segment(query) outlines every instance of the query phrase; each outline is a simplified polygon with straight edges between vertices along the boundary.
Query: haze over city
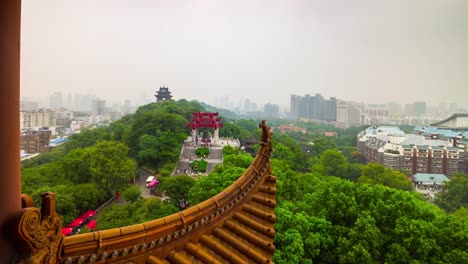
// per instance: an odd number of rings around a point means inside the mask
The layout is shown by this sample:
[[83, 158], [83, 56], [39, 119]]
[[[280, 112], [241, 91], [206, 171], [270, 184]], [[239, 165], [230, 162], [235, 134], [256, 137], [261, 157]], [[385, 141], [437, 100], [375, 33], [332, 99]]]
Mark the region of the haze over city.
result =
[[468, 96], [468, 2], [463, 0], [371, 1], [128, 1], [78, 1], [24, 0], [22, 11], [21, 72], [21, 96], [43, 99], [54, 92], [92, 94], [112, 102], [123, 102], [126, 98], [135, 102], [154, 101], [154, 93], [161, 85], [169, 86], [176, 100], [183, 98], [215, 103], [222, 97], [229, 97], [235, 101], [247, 97], [261, 105], [268, 102], [289, 106], [291, 93], [300, 95], [320, 93], [325, 96], [370, 103], [426, 101], [432, 104], [443, 102], [455, 102], [465, 107]]

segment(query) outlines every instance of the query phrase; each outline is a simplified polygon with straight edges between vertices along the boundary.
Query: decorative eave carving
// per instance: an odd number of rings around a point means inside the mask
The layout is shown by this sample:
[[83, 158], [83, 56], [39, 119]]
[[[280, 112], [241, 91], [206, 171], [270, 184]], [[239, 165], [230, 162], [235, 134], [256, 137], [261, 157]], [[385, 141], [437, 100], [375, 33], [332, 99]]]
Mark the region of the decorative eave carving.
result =
[[16, 262], [21, 263], [58, 263], [58, 254], [61, 246], [62, 238], [61, 228], [62, 226], [62, 218], [56, 212], [56, 194], [51, 192], [46, 192], [41, 195], [42, 201], [40, 210], [34, 207], [32, 200], [29, 196], [23, 194], [21, 197], [23, 207], [7, 224], [8, 231], [13, 242], [16, 246], [18, 254]]

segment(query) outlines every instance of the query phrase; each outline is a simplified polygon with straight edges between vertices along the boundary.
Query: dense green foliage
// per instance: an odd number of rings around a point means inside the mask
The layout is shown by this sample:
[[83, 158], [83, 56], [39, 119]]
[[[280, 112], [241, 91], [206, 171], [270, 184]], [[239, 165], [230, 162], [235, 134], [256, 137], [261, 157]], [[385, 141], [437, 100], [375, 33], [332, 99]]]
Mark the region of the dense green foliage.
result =
[[122, 193], [122, 194], [125, 200], [131, 203], [138, 201], [140, 199], [141, 191], [140, 187], [138, 186], [132, 186], [128, 188]]
[[[337, 178], [311, 174], [299, 174], [289, 170], [278, 174], [279, 200], [276, 210], [277, 218], [275, 242], [275, 263], [398, 263], [422, 262], [439, 263], [463, 263], [468, 261], [467, 245], [468, 237], [468, 223], [452, 216], [447, 216], [444, 212], [421, 199], [420, 195], [410, 192], [406, 192], [380, 185], [371, 185], [355, 183]], [[287, 184], [291, 177], [296, 178], [296, 184]]]
[[381, 184], [390, 187], [402, 190], [412, 190], [413, 188], [411, 182], [405, 175], [398, 171], [393, 170], [386, 168], [382, 165], [377, 163], [370, 163], [363, 168], [361, 177], [359, 178], [358, 182], [362, 183], [373, 184]]
[[169, 197], [169, 202], [181, 210], [186, 208], [189, 204], [189, 200], [188, 198], [189, 192], [193, 185], [194, 185], [195, 181], [192, 177], [184, 175], [178, 175], [180, 176], [167, 177], [163, 179], [160, 184], [159, 189], [165, 193], [165, 195]]
[[450, 213], [454, 212], [460, 208], [468, 208], [468, 175], [459, 173], [455, 173], [451, 178], [450, 181], [446, 183], [446, 187], [447, 191], [443, 193], [438, 196], [436, 202], [439, 206], [445, 210]]
[[64, 217], [64, 222], [68, 223], [79, 214], [87, 210], [96, 208], [116, 191], [120, 191], [126, 188], [130, 180], [135, 174], [135, 164], [127, 155], [128, 149], [124, 144], [112, 141], [99, 141], [95, 146], [83, 148], [79, 148], [71, 151], [66, 155], [60, 158], [55, 158], [52, 162], [43, 164], [38, 167], [22, 168], [22, 192], [31, 195], [37, 206], [40, 206], [40, 194], [46, 191], [52, 191], [57, 193], [57, 212]]
[[211, 150], [207, 147], [201, 147], [196, 149], [195, 154], [199, 157], [207, 157], [209, 155], [210, 151]]
[[201, 172], [203, 173], [207, 171], [208, 163], [207, 161], [203, 160], [194, 160], [191, 165], [192, 171], [197, 172]]
[[158, 197], [142, 199], [132, 203], [120, 205], [121, 204], [112, 205], [106, 208], [101, 212], [97, 222], [97, 226], [96, 230], [101, 230], [130, 225], [137, 223], [140, 223], [152, 220], [172, 214], [177, 212], [179, 210], [171, 204], [163, 201], [160, 201]]
[[237, 167], [231, 167], [233, 168], [226, 169], [220, 173], [214, 172], [207, 176], [203, 176], [196, 180], [192, 188], [190, 189], [188, 199], [189, 197], [190, 204], [196, 204], [208, 199], [209, 198], [214, 196], [222, 191], [226, 188], [242, 175], [245, 169]]

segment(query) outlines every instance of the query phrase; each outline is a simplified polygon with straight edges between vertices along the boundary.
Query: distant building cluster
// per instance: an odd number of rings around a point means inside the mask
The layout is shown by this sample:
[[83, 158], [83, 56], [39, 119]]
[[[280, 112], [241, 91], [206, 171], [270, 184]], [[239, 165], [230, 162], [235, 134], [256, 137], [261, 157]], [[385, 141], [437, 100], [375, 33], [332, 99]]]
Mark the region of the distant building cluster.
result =
[[76, 133], [80, 133], [83, 128], [91, 128], [108, 125], [109, 123], [135, 111], [135, 107], [131, 105], [130, 100], [124, 100], [123, 105], [117, 105], [107, 106], [106, 101], [94, 97], [89, 95], [83, 96], [76, 94], [73, 98], [70, 93], [65, 101], [61, 92], [56, 92], [49, 96], [49, 108], [40, 108], [40, 104], [28, 99], [20, 101], [20, 123], [21, 145], [22, 157], [27, 157], [32, 153], [38, 153], [48, 151], [50, 147], [54, 147], [64, 143], [69, 135]]
[[328, 99], [324, 98], [321, 94], [316, 94], [313, 96], [306, 94], [305, 96], [291, 95], [291, 110], [290, 114], [292, 119], [298, 119], [304, 121], [320, 122], [332, 124], [340, 128], [347, 128], [351, 126], [363, 124], [362, 123], [361, 109], [354, 103], [336, 99], [334, 96]]
[[411, 134], [407, 134], [396, 127], [390, 126], [370, 127], [363, 131], [358, 136], [357, 146], [366, 158], [368, 162], [376, 162], [384, 165], [389, 168], [399, 170], [404, 170], [408, 172], [412, 175], [419, 173], [442, 174], [451, 177], [456, 171], [461, 172], [468, 173], [468, 114], [456, 114], [446, 119], [430, 126], [422, 127], [416, 127]]

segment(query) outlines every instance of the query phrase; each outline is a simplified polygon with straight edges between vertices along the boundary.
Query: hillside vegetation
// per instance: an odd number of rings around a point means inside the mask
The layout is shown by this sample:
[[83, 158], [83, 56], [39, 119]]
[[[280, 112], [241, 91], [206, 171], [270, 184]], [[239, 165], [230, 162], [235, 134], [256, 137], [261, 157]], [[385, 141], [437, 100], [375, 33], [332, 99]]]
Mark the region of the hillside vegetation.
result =
[[[307, 133], [293, 132], [282, 134], [274, 127], [272, 160], [273, 172], [277, 177], [277, 215], [274, 263], [468, 263], [468, 175], [456, 174], [447, 187], [447, 191], [436, 200], [438, 207], [425, 201], [422, 196], [413, 191], [411, 183], [404, 173], [387, 169], [378, 164], [364, 164], [364, 157], [356, 148], [356, 134], [363, 128], [352, 128], [342, 131], [326, 125], [285, 121], [307, 129]], [[94, 208], [118, 191], [122, 191], [128, 203], [123, 205], [114, 205], [105, 210], [98, 219], [98, 228], [102, 229], [128, 225], [161, 217], [205, 200], [220, 192], [239, 177], [251, 163], [253, 158], [249, 153], [228, 146], [223, 149], [223, 164], [216, 167], [210, 175], [195, 180], [187, 176], [168, 177], [174, 168], [183, 140], [190, 134], [186, 124], [194, 111], [203, 111], [203, 106], [198, 103], [183, 100], [175, 102], [169, 101], [142, 106], [135, 114], [126, 116], [108, 127], [85, 131], [72, 137], [64, 146], [22, 163], [22, 191], [33, 196], [37, 205], [39, 194], [45, 191], [57, 192], [57, 210], [67, 223], [83, 211]], [[139, 199], [138, 189], [128, 188], [138, 166], [149, 168], [161, 174], [159, 191], [165, 192], [169, 199], [163, 202], [156, 199]], [[241, 142], [254, 142], [260, 138], [259, 120], [237, 119], [229, 112], [231, 118], [220, 131], [220, 136], [239, 138]], [[338, 131], [338, 137], [325, 137], [317, 132]], [[284, 121], [276, 120], [267, 124], [273, 127], [279, 126]], [[258, 150], [258, 144], [247, 146], [253, 150]]]

